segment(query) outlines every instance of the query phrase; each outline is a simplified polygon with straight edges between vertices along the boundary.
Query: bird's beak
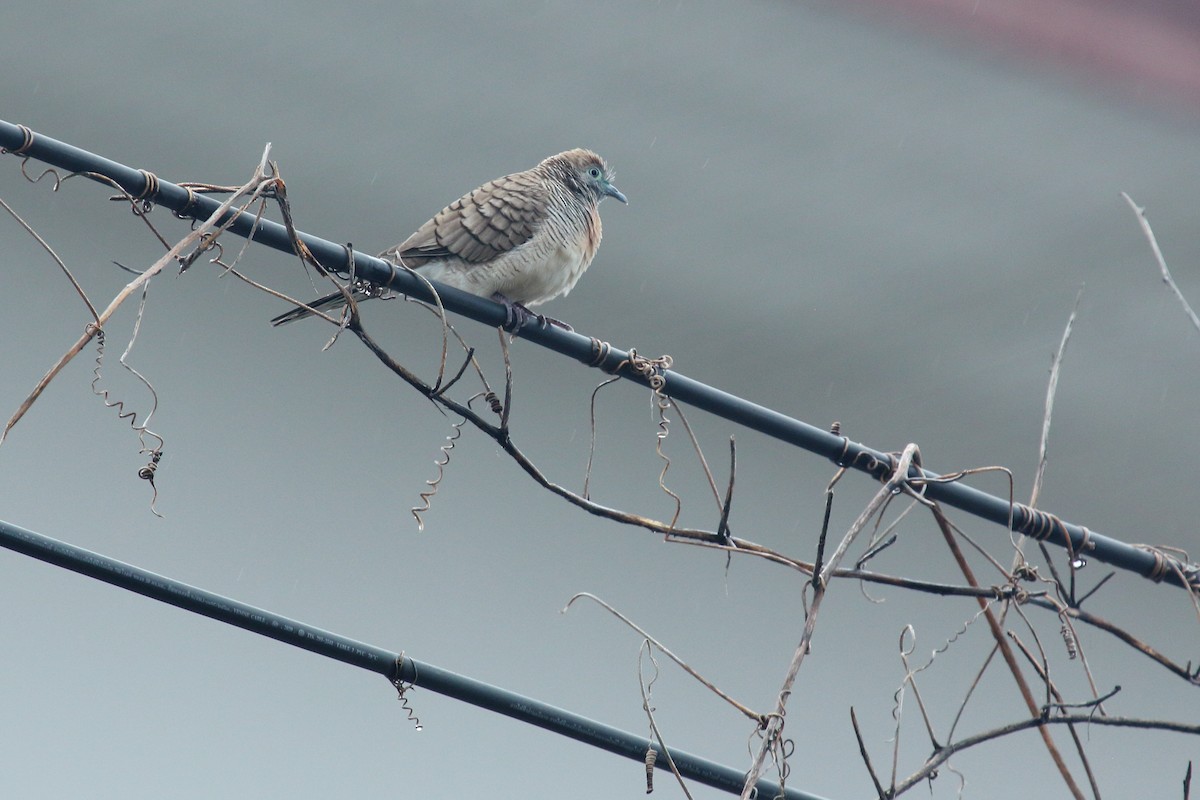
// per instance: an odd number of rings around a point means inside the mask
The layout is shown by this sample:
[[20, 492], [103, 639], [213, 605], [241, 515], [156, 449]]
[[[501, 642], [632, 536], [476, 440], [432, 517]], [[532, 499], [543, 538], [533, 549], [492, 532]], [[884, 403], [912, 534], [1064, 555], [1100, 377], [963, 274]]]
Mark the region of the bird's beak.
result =
[[628, 201], [625, 195], [610, 183], [605, 182], [603, 185], [603, 193], [608, 196], [612, 197], [627, 205]]

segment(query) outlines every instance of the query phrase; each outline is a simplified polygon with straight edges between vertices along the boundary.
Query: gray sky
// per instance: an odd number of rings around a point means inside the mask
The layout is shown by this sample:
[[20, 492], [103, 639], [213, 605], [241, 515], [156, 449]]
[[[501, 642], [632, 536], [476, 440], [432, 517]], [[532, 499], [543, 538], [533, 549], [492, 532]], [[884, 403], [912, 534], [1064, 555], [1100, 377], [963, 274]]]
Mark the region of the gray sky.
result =
[[[570, 147], [590, 147], [608, 158], [631, 205], [604, 204], [605, 244], [574, 293], [544, 308], [581, 331], [651, 356], [669, 352], [683, 373], [888, 451], [916, 441], [932, 470], [1007, 465], [1022, 500], [1032, 484], [1048, 366], [1079, 287], [1086, 286], [1060, 386], [1042, 507], [1115, 538], [1198, 550], [1194, 477], [1200, 338], [1165, 288], [1122, 190], [1145, 206], [1182, 290], [1200, 304], [1200, 127], [1192, 100], [1144, 80], [1045, 58], [1008, 40], [973, 37], [921, 15], [899, 18], [832, 3], [245, 4], [217, 2], [187, 9], [133, 2], [107, 8], [30, 6], [0, 29], [1, 117], [168, 179], [242, 183], [271, 141], [302, 229], [374, 253], [400, 240], [463, 191]], [[769, 709], [802, 627], [802, 576], [760, 561], [724, 557], [590, 517], [541, 491], [479, 433], [464, 433], [421, 533], [410, 515], [451, 422], [385, 371], [349, 336], [323, 354], [327, 325], [267, 326], [285, 305], [205, 266], [154, 280], [131, 363], [154, 383], [160, 403], [151, 425], [166, 441], [153, 517], [135, 435], [89, 391], [91, 353], [69, 366], [0, 449], [0, 519], [645, 734], [636, 670], [639, 638], [591, 605], [558, 614], [572, 593], [590, 590], [617, 606], [743, 703]], [[423, 691], [410, 697], [426, 728], [415, 734], [383, 679], [1, 551], [3, 782], [13, 797], [320, 797], [403, 791], [418, 796], [642, 796], [641, 766]], [[792, 785], [836, 799], [871, 793], [848, 720], [854, 706], [877, 766], [888, 762], [893, 696], [905, 673], [894, 644], [907, 623], [916, 627], [918, 664], [976, 614], [975, 604], [840, 583], [829, 594], [788, 712]], [[729, 434], [740, 446], [735, 532], [799, 558], [812, 559], [831, 464], [695, 411], [688, 415], [721, 479]], [[110, 262], [146, 266], [161, 252], [139, 222], [90, 182], [28, 186], [12, 157], [0, 159], [0, 191], [53, 245], [100, 305], [129, 279]], [[83, 328], [86, 312], [54, 265], [12, 221], [0, 218], [7, 291], [0, 292], [0, 412], [7, 416]], [[588, 397], [601, 376], [521, 341], [514, 345], [514, 437], [555, 481], [581, 489], [589, 439]], [[648, 392], [621, 384], [600, 392], [594, 499], [666, 519]], [[1093, 727], [1083, 733], [1104, 796], [1172, 796], [1196, 740]], [[665, 663], [653, 700], [668, 743], [738, 768], [748, 765], [746, 723]], [[1196, 691], [1096, 631], [1081, 636], [1099, 691], [1122, 685], [1110, 714], [1200, 719]], [[1121, 574], [1087, 604], [1181, 662], [1195, 660], [1196, 616], [1183, 592]], [[1035, 734], [1023, 734], [955, 758], [969, 798], [1007, 797], [1015, 780], [1038, 796], [1066, 796]], [[977, 622], [919, 678], [937, 730], [943, 737], [992, 640]], [[368, 326], [400, 360], [427, 373], [436, 365], [437, 327], [430, 315], [398, 301], [364, 309]], [[877, 570], [960, 583], [937, 530], [914, 515]], [[681, 523], [712, 528], [717, 514], [679, 425], [673, 427], [669, 484], [685, 498]], [[1012, 680], [992, 665], [956, 732], [972, 733], [1022, 715]], [[1075, 702], [1089, 697], [1080, 663], [1066, 660], [1052, 615], [1029, 611], [1060, 687]], [[255, 278], [297, 296], [313, 292], [294, 259], [256, 247], [241, 262]], [[110, 328], [105, 383], [135, 409], [149, 400], [116, 366], [134, 322], [132, 303]], [[911, 773], [930, 749], [910, 694], [906, 698], [899, 774]], [[859, 475], [841, 484], [832, 523], [840, 535], [876, 487]], [[955, 513], [954, 520], [1005, 564], [1011, 559], [1004, 530]], [[492, 377], [502, 375], [494, 332], [463, 322]], [[943, 769], [932, 796], [955, 797], [958, 778]], [[169, 237], [187, 230], [160, 210], [152, 215]], [[1081, 574], [1089, 587], [1108, 571], [1096, 562]], [[1004, 494], [1006, 481], [994, 475], [974, 484]], [[657, 793], [681, 796], [660, 773]]]

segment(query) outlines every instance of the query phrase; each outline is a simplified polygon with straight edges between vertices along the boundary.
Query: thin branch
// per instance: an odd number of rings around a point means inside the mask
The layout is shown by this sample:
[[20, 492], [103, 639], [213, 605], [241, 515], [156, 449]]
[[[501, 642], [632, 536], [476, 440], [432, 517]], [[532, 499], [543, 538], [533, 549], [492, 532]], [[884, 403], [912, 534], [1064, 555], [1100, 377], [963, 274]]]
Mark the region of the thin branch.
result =
[[1167, 721], [1121, 717], [1101, 717], [1088, 714], [1057, 716], [1040, 716], [1011, 723], [965, 738], [947, 745], [932, 755], [921, 768], [897, 785], [893, 796], [897, 796], [927, 779], [944, 763], [956, 753], [998, 738], [1021, 731], [1035, 728], [1043, 730], [1050, 726], [1080, 724], [1167, 731], [1195, 735], [1200, 735], [1200, 725]]
[[1157, 650], [1113, 623], [1092, 613], [1078, 608], [1060, 607], [1060, 613], [1109, 633], [1135, 649], [1173, 673], [1194, 685], [1200, 685], [1200, 668], [1192, 670], [1171, 660]]
[[1121, 191], [1121, 195], [1134, 211], [1153, 252], [1155, 258], [1159, 266], [1163, 282], [1167, 285], [1180, 302], [1185, 312], [1195, 328], [1200, 332], [1200, 319], [1176, 284], [1172, 277], [1152, 229], [1145, 214], [1145, 209], [1137, 205], [1127, 193]]
[[892, 474], [858, 516], [821, 572], [819, 584], [814, 585], [813, 601], [806, 616], [804, 628], [779, 692], [775, 711], [769, 715], [769, 722], [760, 747], [747, 774], [740, 800], [750, 800], [762, 772], [766, 757], [774, 746], [782, 731], [788, 697], [810, 645], [822, 601], [827, 592], [829, 580], [852, 543], [886, 503], [909, 479], [909, 473], [918, 452], [916, 444], [908, 444], [902, 453]]
[[[651, 731], [667, 761], [669, 767], [685, 796], [690, 800], [694, 800], [671, 754], [670, 750], [666, 745], [653, 714], [654, 709], [650, 706], [648, 687], [641, 674], [643, 653], [646, 653], [650, 645], [650, 639], [644, 639], [642, 645], [639, 649], [638, 669], [639, 673], [639, 686], [643, 702], [643, 708], [647, 715]], [[653, 771], [655, 760], [652, 748], [648, 753], [646, 765], [647, 795], [653, 791]], [[651, 651], [649, 657], [657, 672], [658, 666]]]
[[[728, 523], [731, 507], [732, 497], [734, 489], [736, 472], [736, 448], [734, 436], [730, 435], [730, 464], [729, 479], [717, 529], [717, 535], [727, 542], [730, 542]], [[705, 464], [706, 472], [708, 466]]]
[[20, 226], [26, 230], [51, 257], [58, 265], [60, 269], [66, 276], [87, 307], [94, 321], [99, 322], [99, 316], [94, 306], [79, 283], [60, 256], [56, 252], [7, 202], [0, 198], [0, 204], [16, 221]]
[[590, 399], [590, 441], [588, 458], [586, 467], [582, 493], [583, 499], [590, 499], [590, 481], [596, 447], [597, 434], [596, 421], [596, 403], [598, 394], [601, 389], [620, 380], [620, 376], [614, 376], [603, 381], [593, 389]]
[[955, 732], [966, 710], [975, 690], [980, 684], [982, 677], [990, 666], [994, 658], [999, 651], [999, 644], [994, 643], [979, 667], [968, 691], [959, 705], [948, 731], [948, 737], [952, 740]]
[[66, 365], [72, 360], [103, 327], [122, 304], [148, 281], [167, 266], [182, 258], [184, 253], [197, 244], [212, 230], [219, 228], [218, 221], [232, 207], [235, 200], [245, 194], [254, 191], [263, 184], [275, 181], [256, 169], [254, 176], [199, 226], [181, 239], [149, 268], [124, 287], [103, 311], [86, 327], [84, 332], [36, 384], [34, 388], [9, 419], [0, 435], [0, 446], [4, 442], [8, 434]]
[[[1008, 667], [1030, 714], [1036, 716], [1038, 712], [1038, 707], [996, 617], [981, 598], [976, 600], [985, 610], [985, 616], [992, 634]], [[949, 521], [936, 503], [931, 509], [946, 542], [968, 583], [974, 585], [978, 583], [973, 572], [956, 542]], [[1040, 731], [1046, 749], [1071, 793], [1078, 800], [1083, 800], [1083, 794], [1071, 775], [1069, 770], [1048, 732], [1043, 727]]]
[[509, 422], [512, 404], [513, 374], [508, 343], [503, 329], [497, 329], [505, 371], [505, 392], [499, 428], [506, 438], [508, 437]]
[[[1068, 707], [1056, 686], [1050, 678], [1047, 669], [1033, 655], [1019, 638], [1014, 631], [1008, 631], [1008, 635], [1020, 650], [1030, 665], [1037, 673], [1046, 686], [1049, 693], [1056, 701], [1055, 706], [1061, 710]], [[1074, 724], [1068, 724], [1068, 730], [1075, 746], [1077, 754], [1085, 771], [1094, 798], [1098, 800], [1101, 796], [1096, 778], [1092, 769], [1082, 741]], [[1051, 707], [1048, 701], [1046, 708]], [[1094, 703], [1099, 701], [1090, 701]]]
[[571, 597], [560, 613], [566, 614], [575, 601], [581, 598], [592, 600], [635, 631], [647, 641], [651, 643], [697, 681], [753, 721], [761, 726], [765, 721], [764, 715], [754, 711], [718, 688], [660, 642], [626, 616], [595, 595], [587, 592], [580, 592]]
[[881, 800], [885, 797], [885, 792], [871, 763], [857, 719], [855, 711], [852, 705], [850, 712], [852, 725], [863, 761], [866, 768], [876, 789], [877, 797]]
[[1061, 367], [1076, 318], [1079, 304], [1084, 290], [1082, 285], [1077, 294], [1062, 336], [1059, 347], [1052, 360], [1044, 407], [1044, 414], [1039, 446], [1039, 455], [1029, 505], [1036, 509], [1048, 460], [1048, 444], [1052, 415]]
[[672, 398], [668, 398], [672, 407], [677, 414], [691, 442], [719, 509], [721, 508], [721, 497], [714, 477], [700, 446], [699, 442], [684, 413], [682, 406]]

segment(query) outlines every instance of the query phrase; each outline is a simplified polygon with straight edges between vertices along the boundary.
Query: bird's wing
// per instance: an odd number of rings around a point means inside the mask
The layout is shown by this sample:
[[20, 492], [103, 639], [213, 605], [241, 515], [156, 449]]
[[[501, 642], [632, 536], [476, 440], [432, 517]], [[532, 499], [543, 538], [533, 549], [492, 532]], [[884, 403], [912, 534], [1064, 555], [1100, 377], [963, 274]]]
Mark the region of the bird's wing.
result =
[[407, 239], [380, 254], [381, 258], [416, 268], [429, 261], [456, 257], [470, 264], [486, 263], [530, 241], [548, 214], [549, 197], [544, 185], [537, 176], [526, 173], [518, 173], [488, 182], [446, 207]]

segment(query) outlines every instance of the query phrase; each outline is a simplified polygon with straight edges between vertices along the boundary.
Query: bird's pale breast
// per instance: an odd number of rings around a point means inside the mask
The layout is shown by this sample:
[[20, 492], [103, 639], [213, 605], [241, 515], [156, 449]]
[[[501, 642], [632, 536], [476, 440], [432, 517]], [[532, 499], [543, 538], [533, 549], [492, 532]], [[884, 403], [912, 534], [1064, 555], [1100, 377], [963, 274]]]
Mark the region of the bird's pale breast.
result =
[[536, 237], [524, 246], [508, 252], [481, 268], [451, 259], [432, 261], [418, 268], [419, 273], [428, 278], [485, 297], [498, 293], [517, 303], [533, 306], [569, 292], [590, 263], [595, 250], [587, 246], [588, 242], [558, 242], [548, 237]]

